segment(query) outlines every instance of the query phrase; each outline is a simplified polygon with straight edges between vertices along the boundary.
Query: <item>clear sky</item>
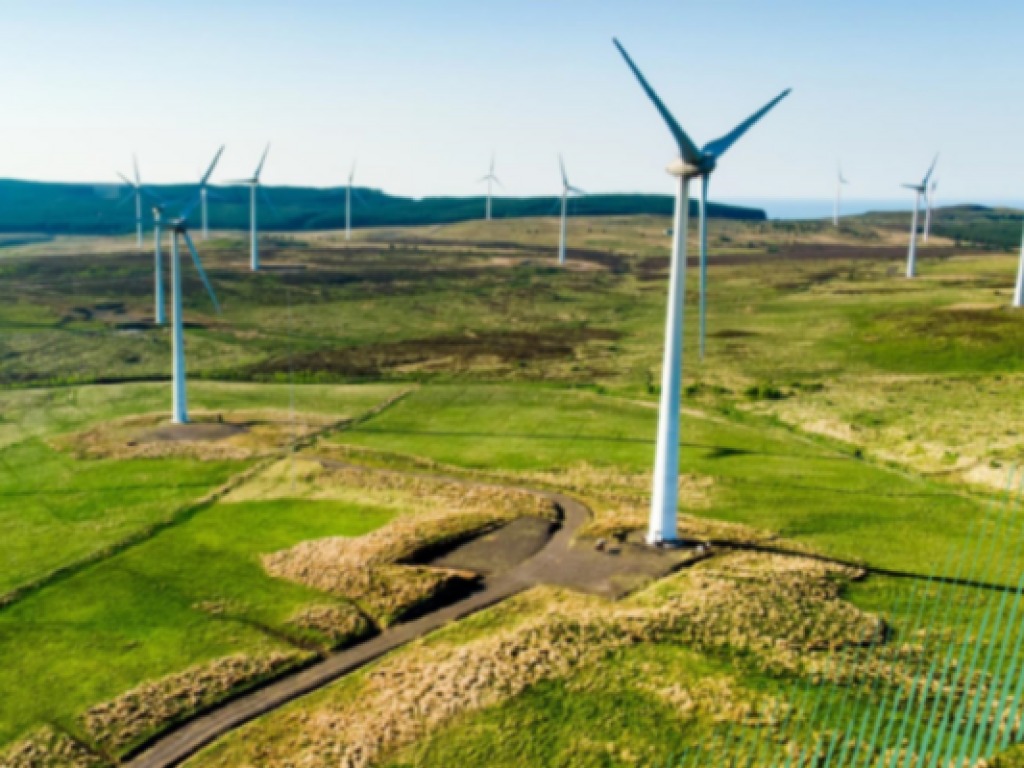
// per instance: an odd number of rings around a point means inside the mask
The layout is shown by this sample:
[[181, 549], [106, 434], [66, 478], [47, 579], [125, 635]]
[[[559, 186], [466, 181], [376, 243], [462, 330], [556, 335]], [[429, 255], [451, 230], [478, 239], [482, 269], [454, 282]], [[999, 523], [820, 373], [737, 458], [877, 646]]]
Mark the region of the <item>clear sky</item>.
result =
[[672, 183], [662, 170], [676, 152], [670, 136], [610, 42], [617, 35], [698, 144], [724, 133], [787, 86], [795, 92], [729, 153], [711, 183], [715, 198], [810, 198], [831, 196], [837, 160], [842, 159], [853, 198], [900, 197], [899, 184], [920, 179], [936, 151], [942, 151], [938, 174], [946, 200], [1024, 197], [1024, 3], [1019, 0], [579, 0], [174, 0], [3, 0], [0, 4], [0, 71], [4, 72], [0, 126], [0, 177], [106, 182], [138, 152], [145, 181], [190, 180], [221, 143], [227, 144], [220, 180], [251, 174], [265, 142], [274, 141], [264, 180], [269, 184], [338, 185], [358, 158], [357, 183], [415, 196], [478, 194], [493, 149], [506, 195], [552, 194], [558, 190], [557, 153], [564, 153], [572, 183], [589, 191], [669, 191]]

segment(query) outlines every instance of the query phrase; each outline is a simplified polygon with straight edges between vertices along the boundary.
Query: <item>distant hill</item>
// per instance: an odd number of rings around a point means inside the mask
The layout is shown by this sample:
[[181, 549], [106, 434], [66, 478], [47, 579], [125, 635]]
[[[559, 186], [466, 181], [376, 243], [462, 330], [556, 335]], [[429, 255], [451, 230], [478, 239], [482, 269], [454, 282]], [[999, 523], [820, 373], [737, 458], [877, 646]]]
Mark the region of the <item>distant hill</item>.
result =
[[[77, 184], [47, 183], [0, 179], [0, 232], [59, 234], [112, 234], [128, 232], [134, 227], [135, 208], [128, 188], [114, 184]], [[444, 224], [484, 218], [484, 197], [442, 197], [418, 199], [388, 195], [380, 190], [358, 188], [353, 200], [353, 227]], [[267, 187], [266, 192], [274, 207], [269, 207], [261, 199], [261, 228], [283, 231], [336, 229], [344, 226], [345, 188]], [[666, 195], [610, 194], [573, 198], [570, 202], [571, 216], [672, 215], [674, 199]], [[239, 187], [211, 188], [210, 225], [216, 228], [241, 229], [249, 225], [249, 189]], [[557, 215], [561, 199], [553, 197], [515, 198], [502, 197], [493, 199], [493, 216], [498, 219]], [[761, 221], [766, 220], [764, 210], [709, 203], [709, 217]], [[183, 199], [194, 192], [194, 186], [153, 186], [153, 190], [164, 199]], [[147, 224], [152, 218], [147, 209], [142, 215]], [[696, 204], [691, 203], [691, 213], [696, 215]]]
[[[1015, 250], [1021, 246], [1024, 217], [1019, 210], [970, 204], [935, 208], [933, 212], [932, 230], [937, 236], [945, 237], [960, 243], [989, 248]], [[859, 217], [869, 222], [909, 228], [910, 212], [872, 212]]]

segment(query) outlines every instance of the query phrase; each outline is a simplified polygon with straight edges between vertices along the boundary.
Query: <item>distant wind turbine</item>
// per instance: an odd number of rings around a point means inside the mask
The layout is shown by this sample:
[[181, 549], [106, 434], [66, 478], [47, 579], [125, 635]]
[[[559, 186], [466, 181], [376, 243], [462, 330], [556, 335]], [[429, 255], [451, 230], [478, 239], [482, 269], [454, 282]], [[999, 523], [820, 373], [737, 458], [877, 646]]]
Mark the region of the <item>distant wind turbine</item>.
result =
[[345, 240], [351, 240], [351, 223], [352, 197], [354, 178], [356, 167], [354, 160], [352, 166], [348, 179], [348, 183], [346, 191], [346, 225]]
[[202, 181], [202, 174], [199, 173], [200, 183], [199, 189], [201, 218], [202, 238], [203, 242], [209, 239], [208, 198], [221, 199], [219, 196], [209, 193], [209, 184]]
[[834, 212], [834, 226], [838, 227], [841, 213], [841, 208], [842, 188], [849, 183], [844, 177], [841, 166], [839, 165], [837, 179], [837, 188]]
[[929, 238], [932, 218], [935, 202], [935, 196], [938, 185], [938, 179], [934, 179], [931, 184], [927, 196], [926, 216], [923, 234], [923, 242], [928, 242]]
[[561, 207], [560, 243], [559, 248], [559, 265], [564, 265], [565, 261], [566, 253], [567, 214], [568, 200], [570, 194], [585, 195], [584, 191], [571, 185], [568, 180], [565, 169], [564, 163], [560, 155], [559, 160], [563, 187]]
[[141, 202], [143, 197], [149, 199], [154, 220], [154, 323], [161, 325], [166, 322], [165, 314], [163, 288], [163, 273], [161, 247], [162, 237], [162, 216], [167, 204], [158, 194], [151, 189], [145, 187], [140, 183], [137, 162], [134, 166], [136, 179], [134, 183], [125, 178], [123, 174], [118, 174], [128, 185], [133, 187], [135, 191], [136, 206], [139, 230], [139, 235], [141, 239]]
[[[183, 239], [192, 257], [195, 267], [207, 290], [216, 311], [220, 314], [220, 306], [189, 234], [187, 222], [188, 216], [201, 199], [197, 196], [170, 225], [172, 236], [172, 260], [171, 267], [172, 289], [172, 344], [173, 364], [172, 387], [172, 421], [176, 424], [188, 424], [188, 416], [183, 328], [181, 274], [179, 238]], [[209, 169], [200, 182], [200, 190], [204, 187], [217, 164], [222, 150], [216, 155]]]
[[914, 278], [916, 274], [916, 258], [918, 223], [921, 201], [928, 194], [929, 182], [938, 159], [937, 153], [922, 183], [916, 185], [912, 184], [904, 184], [903, 187], [915, 191], [915, 206], [912, 219], [906, 278]]
[[651, 510], [647, 540], [651, 544], [674, 541], [677, 537], [679, 447], [679, 435], [683, 350], [683, 330], [686, 260], [686, 242], [689, 214], [689, 185], [692, 178], [702, 178], [701, 216], [702, 294], [704, 285], [706, 244], [706, 205], [708, 178], [725, 152], [790, 91], [785, 91], [729, 133], [699, 149], [681, 127], [645, 79], [617, 39], [613, 41], [676, 140], [681, 155], [668, 166], [668, 172], [678, 179], [676, 194], [673, 249], [671, 266], [656, 453]]
[[163, 214], [166, 208], [166, 202], [154, 197], [152, 205], [152, 210], [154, 221], [154, 293], [155, 309], [154, 316], [156, 324], [161, 325], [166, 324], [163, 284], [163, 271], [161, 247], [162, 243], [162, 234]]
[[486, 220], [489, 221], [492, 219], [492, 184], [496, 183], [500, 186], [503, 187], [500, 181], [495, 175], [494, 171], [495, 165], [495, 157], [492, 155], [489, 173], [480, 179], [478, 183], [487, 182], [486, 215]]
[[1013, 302], [1013, 307], [1018, 308], [1024, 308], [1024, 242], [1022, 242], [1021, 254], [1019, 267]]
[[258, 207], [257, 194], [261, 192], [260, 181], [261, 174], [271, 145], [268, 144], [254, 175], [251, 179], [236, 180], [229, 183], [249, 186], [251, 191], [250, 207], [251, 265], [251, 271], [259, 271], [258, 226]]
[[121, 173], [117, 174], [126, 184], [134, 189], [134, 193], [136, 212], [137, 247], [141, 249], [143, 244], [142, 225], [142, 204], [143, 190], [137, 161], [137, 157], [133, 154], [133, 159], [134, 181], [130, 180]]

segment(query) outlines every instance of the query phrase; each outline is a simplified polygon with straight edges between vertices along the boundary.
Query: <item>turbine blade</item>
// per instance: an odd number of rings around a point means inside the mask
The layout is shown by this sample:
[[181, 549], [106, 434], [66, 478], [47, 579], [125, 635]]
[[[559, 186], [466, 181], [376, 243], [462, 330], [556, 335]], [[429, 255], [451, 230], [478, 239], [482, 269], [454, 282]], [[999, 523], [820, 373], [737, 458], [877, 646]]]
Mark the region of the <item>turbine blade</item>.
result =
[[497, 177], [491, 177], [495, 184], [504, 189], [504, 186]]
[[197, 193], [191, 200], [187, 199], [183, 202], [187, 203], [185, 208], [181, 212], [178, 218], [183, 221], [187, 220], [189, 216], [199, 204], [201, 202], [201, 198]]
[[910, 189], [919, 193], [921, 193], [922, 189], [920, 185], [912, 184], [903, 184], [902, 187], [905, 188]]
[[211, 284], [202, 265], [200, 258], [187, 230], [183, 230], [182, 233], [192, 256], [193, 261], [197, 271], [201, 278], [209, 294], [218, 315], [221, 314], [221, 309]]
[[138, 164], [136, 155], [133, 155], [133, 164], [136, 182], [136, 185], [141, 187], [141, 182]]
[[224, 146], [221, 146], [217, 152], [211, 164], [206, 172], [202, 177], [199, 185], [201, 188], [206, 186], [208, 181], [215, 169], [224, 150]]
[[127, 185], [134, 188], [137, 188], [137, 185], [131, 181], [125, 176], [119, 172], [117, 172], [117, 176], [121, 178], [124, 182]]
[[257, 183], [257, 180], [253, 179], [236, 179], [234, 180], [229, 180], [222, 182], [223, 184], [234, 185], [251, 185]]
[[569, 187], [569, 184], [566, 173], [563, 159], [561, 155], [559, 155], [559, 161], [563, 183], [564, 187]]
[[667, 125], [674, 137], [684, 160], [688, 163], [697, 164], [702, 156], [699, 150], [675, 119], [647, 81], [617, 39], [612, 39], [615, 45], [636, 77], [645, 92], [651, 100]]
[[728, 134], [705, 145], [703, 152], [719, 158], [759, 120], [787, 96], [791, 93], [791, 89], [787, 89], [767, 104]]
[[357, 162], [353, 161], [351, 169], [349, 176], [349, 184], [350, 186], [353, 182], [356, 169], [356, 163]]
[[270, 148], [269, 142], [264, 152], [259, 165], [254, 175], [254, 180], [258, 181], [260, 177], [263, 168]]
[[571, 193], [574, 193], [581, 196], [586, 196], [588, 193], [581, 189], [577, 187], [569, 186], [568, 189]]
[[929, 181], [936, 166], [937, 162], [939, 158], [939, 154], [937, 153], [921, 185], [923, 187], [927, 187]]

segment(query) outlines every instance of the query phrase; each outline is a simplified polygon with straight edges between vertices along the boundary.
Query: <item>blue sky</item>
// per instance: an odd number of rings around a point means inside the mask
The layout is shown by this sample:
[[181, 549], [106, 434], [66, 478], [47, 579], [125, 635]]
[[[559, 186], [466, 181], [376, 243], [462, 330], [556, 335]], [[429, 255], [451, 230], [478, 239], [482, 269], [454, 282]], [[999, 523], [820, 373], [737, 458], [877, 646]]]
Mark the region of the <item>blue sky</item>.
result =
[[266, 140], [275, 143], [266, 170], [267, 184], [339, 185], [356, 157], [359, 183], [409, 195], [477, 194], [493, 149], [505, 194], [550, 194], [558, 189], [557, 153], [564, 153], [573, 183], [589, 191], [670, 191], [664, 168], [675, 152], [671, 138], [610, 43], [617, 35], [698, 144], [720, 135], [787, 86], [795, 92], [727, 155], [711, 183], [713, 198], [810, 198], [831, 196], [839, 158], [852, 182], [850, 197], [899, 198], [899, 184], [921, 177], [937, 150], [943, 197], [962, 199], [1024, 198], [1024, 4], [1016, 0], [857, 0], [718, 0], [714, 3], [652, 0], [517, 0], [513, 2], [446, 0], [289, 0], [181, 0], [172, 3], [143, 0], [5, 0], [0, 6], [0, 67], [5, 74], [0, 143], [0, 177], [79, 181], [107, 181], [137, 150], [146, 180], [188, 180], [223, 142], [222, 180], [251, 174]]

